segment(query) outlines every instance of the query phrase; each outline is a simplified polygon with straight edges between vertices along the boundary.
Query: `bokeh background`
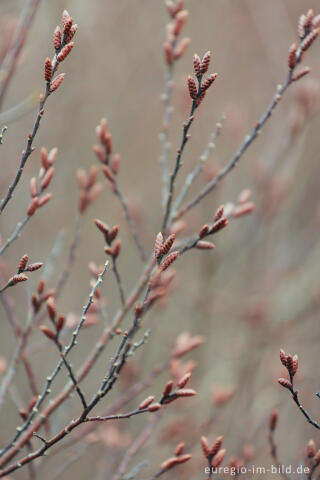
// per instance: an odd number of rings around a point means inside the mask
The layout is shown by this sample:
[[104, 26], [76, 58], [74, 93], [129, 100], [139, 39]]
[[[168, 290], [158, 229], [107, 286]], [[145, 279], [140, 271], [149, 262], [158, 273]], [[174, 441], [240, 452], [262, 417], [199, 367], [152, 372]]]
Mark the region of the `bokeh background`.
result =
[[[138, 376], [144, 377], [153, 365], [167, 358], [180, 331], [204, 335], [207, 342], [187, 359], [197, 361], [192, 383], [199, 393], [198, 397], [167, 408], [142, 451], [132, 460], [131, 467], [146, 459], [149, 464], [136, 477], [149, 480], [180, 440], [191, 444], [194, 461], [167, 474], [167, 478], [203, 478], [205, 462], [199, 446], [200, 424], [213, 415], [214, 420], [206, 435], [211, 439], [224, 434], [228, 462], [231, 455], [241, 456], [244, 445], [254, 445], [256, 452], [253, 464], [268, 466], [272, 463], [267, 440], [269, 413], [277, 406], [281, 415], [276, 436], [280, 460], [285, 464], [298, 464], [308, 438], [320, 441], [317, 432], [307, 423], [276, 379], [284, 374], [278, 357], [280, 348], [299, 355], [301, 367], [296, 381], [304, 403], [316, 418], [319, 412], [317, 359], [319, 340], [320, 263], [319, 156], [319, 46], [316, 42], [304, 60], [314, 71], [290, 89], [258, 139], [220, 186], [186, 217], [189, 234], [210, 220], [220, 203], [235, 202], [242, 189], [250, 189], [257, 208], [252, 215], [234, 221], [215, 238], [216, 249], [212, 252], [192, 251], [177, 263], [177, 284], [167, 303], [149, 313], [145, 324], [153, 330], [149, 342], [132, 360], [132, 369], [106, 402], [116, 398]], [[139, 224], [145, 247], [151, 252], [154, 239], [161, 226], [160, 143], [162, 116], [161, 95], [164, 89], [166, 69], [162, 51], [168, 16], [162, 0], [54, 0], [42, 0], [0, 114], [8, 126], [1, 149], [1, 193], [5, 190], [14, 173], [36, 114], [30, 99], [25, 113], [13, 122], [7, 121], [4, 112], [43, 90], [43, 62], [52, 52], [52, 33], [65, 7], [79, 25], [75, 48], [60, 70], [66, 72], [65, 82], [49, 100], [35, 146], [14, 198], [1, 217], [1, 235], [5, 239], [23, 217], [29, 200], [28, 180], [40, 170], [40, 146], [59, 148], [51, 202], [31, 220], [20, 237], [1, 258], [3, 271], [13, 273], [18, 259], [27, 251], [32, 261], [46, 261], [60, 238], [49, 283], [52, 287], [66, 261], [67, 250], [74, 233], [78, 204], [76, 170], [98, 164], [91, 147], [96, 142], [95, 128], [102, 117], [107, 117], [115, 151], [121, 154], [120, 186]], [[205, 170], [192, 189], [193, 194], [229, 160], [270, 101], [278, 84], [286, 79], [288, 46], [297, 39], [297, 19], [308, 8], [317, 8], [317, 2], [296, 0], [185, 0], [190, 14], [184, 33], [192, 43], [175, 70], [172, 125], [170, 129], [171, 167], [190, 103], [186, 90], [186, 77], [192, 70], [193, 53], [213, 52], [212, 69], [220, 74], [196, 116], [177, 186], [181, 186], [188, 172], [195, 166], [223, 112], [226, 117], [220, 137]], [[119, 266], [126, 293], [130, 291], [141, 273], [141, 264], [118, 202], [100, 177], [106, 188], [86, 213], [76, 263], [58, 305], [59, 312], [80, 314], [89, 289], [88, 261], [105, 262], [102, 239], [92, 220], [97, 217], [111, 224], [119, 223], [123, 245]], [[86, 438], [66, 450], [59, 450], [37, 464], [39, 478], [110, 478], [128, 447], [148, 421], [143, 416], [112, 427], [102, 427], [101, 440], [91, 445]], [[0, 415], [0, 442], [4, 445], [20, 421], [12, 396], [28, 403], [31, 396], [21, 368]], [[33, 366], [41, 386], [57, 360], [57, 352], [35, 332], [31, 344]], [[1, 42], [3, 46], [16, 27], [24, 2], [15, 0], [0, 1]], [[24, 324], [27, 314], [27, 295], [34, 290], [41, 275], [35, 273], [28, 283], [10, 292], [20, 321]], [[84, 332], [72, 360], [78, 366], [103, 329], [103, 321]], [[111, 343], [82, 388], [93, 394], [117, 344]], [[1, 310], [0, 354], [9, 362], [17, 343]], [[77, 398], [69, 400], [51, 417], [54, 432], [78, 412]], [[118, 293], [110, 270], [104, 284], [110, 318], [119, 308]], [[235, 389], [234, 397], [221, 408], [215, 404], [211, 393], [222, 388]], [[159, 392], [170, 376], [166, 372], [149, 392]], [[59, 391], [67, 379], [62, 372], [53, 391]], [[27, 479], [26, 469], [9, 478]]]

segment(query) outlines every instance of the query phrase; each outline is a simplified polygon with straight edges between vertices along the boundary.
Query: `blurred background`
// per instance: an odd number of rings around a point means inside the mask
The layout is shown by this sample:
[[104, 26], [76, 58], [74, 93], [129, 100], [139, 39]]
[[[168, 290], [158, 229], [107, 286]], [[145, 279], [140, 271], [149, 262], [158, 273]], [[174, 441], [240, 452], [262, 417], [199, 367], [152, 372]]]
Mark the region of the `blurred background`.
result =
[[[257, 209], [250, 215], [230, 222], [230, 226], [215, 238], [215, 251], [192, 251], [177, 262], [175, 290], [148, 315], [144, 325], [152, 330], [149, 343], [134, 356], [124, 378], [105, 401], [104, 408], [139, 378], [144, 378], [153, 366], [168, 359], [179, 332], [205, 336], [205, 343], [182, 362], [196, 362], [190, 386], [199, 391], [198, 397], [169, 406], [154, 427], [150, 438], [130, 463], [128, 470], [146, 459], [148, 463], [135, 478], [148, 479], [159, 470], [160, 463], [171, 455], [176, 444], [184, 440], [195, 457], [191, 462], [167, 473], [167, 477], [193, 479], [203, 477], [206, 464], [200, 449], [201, 424], [211, 418], [206, 434], [211, 441], [223, 434], [227, 451], [226, 464], [232, 455], [243, 458], [243, 448], [254, 444], [255, 456], [251, 463], [268, 466], [272, 463], [267, 438], [270, 411], [279, 408], [279, 424], [276, 435], [279, 458], [283, 464], [299, 464], [308, 438], [320, 441], [317, 431], [308, 425], [285, 391], [277, 383], [277, 378], [285, 374], [279, 361], [279, 349], [299, 354], [300, 365], [296, 383], [305, 406], [317, 418], [319, 411], [319, 380], [315, 361], [318, 355], [320, 286], [318, 269], [320, 257], [319, 160], [319, 107], [320, 85], [319, 42], [307, 53], [304, 65], [312, 66], [312, 73], [291, 87], [261, 134], [237, 166], [207, 198], [186, 216], [186, 234], [195, 233], [210, 220], [220, 204], [236, 203], [241, 191], [249, 188]], [[59, 69], [67, 74], [62, 86], [48, 101], [35, 146], [13, 199], [1, 217], [1, 236], [5, 240], [25, 214], [29, 199], [29, 181], [40, 169], [40, 147], [59, 148], [55, 175], [49, 190], [54, 194], [51, 202], [33, 216], [20, 237], [1, 258], [1, 267], [4, 277], [13, 274], [18, 260], [26, 251], [33, 262], [51, 259], [52, 269], [48, 285], [53, 287], [65, 264], [76, 221], [79, 195], [75, 171], [98, 163], [91, 148], [96, 141], [95, 128], [103, 117], [107, 117], [115, 151], [122, 155], [118, 182], [138, 225], [146, 249], [150, 253], [162, 220], [160, 142], [163, 108], [161, 97], [165, 87], [166, 67], [163, 52], [168, 16], [163, 0], [91, 0], [42, 0], [3, 104], [0, 119], [8, 127], [1, 150], [1, 198], [13, 176], [36, 115], [34, 100], [44, 88], [43, 69], [45, 57], [53, 55], [52, 34], [65, 8], [79, 26], [72, 54]], [[211, 70], [220, 74], [196, 115], [177, 184], [177, 192], [190, 171], [195, 167], [223, 113], [226, 118], [215, 148], [203, 172], [190, 191], [190, 199], [231, 158], [271, 100], [278, 85], [286, 80], [288, 47], [297, 39], [297, 20], [307, 8], [317, 8], [317, 2], [293, 0], [185, 0], [190, 15], [182, 35], [192, 38], [190, 46], [174, 70], [173, 113], [169, 134], [171, 169], [191, 103], [186, 88], [187, 75], [192, 73], [192, 55], [213, 51]], [[86, 211], [75, 265], [57, 304], [60, 313], [80, 315], [90, 287], [89, 260], [101, 265], [106, 260], [102, 239], [92, 220], [97, 217], [111, 225], [119, 224], [123, 247], [118, 263], [126, 294], [133, 288], [143, 268], [117, 199], [111, 192], [101, 174], [104, 191]], [[103, 425], [95, 438], [84, 437], [68, 449], [59, 449], [37, 464], [39, 478], [111, 478], [129, 447], [148, 422], [143, 416], [120, 424]], [[1, 411], [0, 445], [6, 444], [20, 420], [13, 397], [28, 404], [31, 394], [21, 367]], [[35, 332], [31, 338], [32, 364], [41, 387], [57, 361], [57, 351]], [[16, 27], [25, 2], [16, 0], [0, 1], [0, 48], [3, 52]], [[36, 287], [42, 273], [34, 273], [26, 284], [9, 291], [19, 320], [24, 325], [28, 308], [27, 297]], [[73, 355], [73, 365], [79, 366], [105, 326], [102, 319], [97, 325], [84, 331]], [[112, 342], [82, 386], [88, 394], [95, 392], [117, 344]], [[3, 364], [11, 360], [17, 343], [2, 309], [0, 351]], [[51, 418], [53, 433], [79, 412], [78, 398], [70, 398]], [[120, 307], [118, 292], [110, 269], [101, 292], [108, 298], [107, 312], [110, 319]], [[170, 375], [166, 371], [146, 393], [159, 393]], [[12, 122], [6, 112], [23, 102], [22, 114]], [[225, 405], [218, 405], [220, 393], [235, 393]], [[53, 391], [58, 393], [68, 378], [62, 372]], [[13, 479], [29, 478], [27, 469], [11, 475]], [[130, 315], [122, 325], [129, 325]]]

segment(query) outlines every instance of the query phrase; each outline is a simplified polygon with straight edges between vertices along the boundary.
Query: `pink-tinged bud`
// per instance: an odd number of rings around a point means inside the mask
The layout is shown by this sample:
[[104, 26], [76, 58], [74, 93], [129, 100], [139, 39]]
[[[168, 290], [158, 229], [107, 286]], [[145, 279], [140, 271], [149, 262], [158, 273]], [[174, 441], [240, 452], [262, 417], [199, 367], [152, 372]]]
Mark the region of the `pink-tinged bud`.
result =
[[140, 410], [144, 409], [148, 407], [152, 404], [155, 398], [154, 396], [149, 396], [141, 402], [138, 408]]
[[296, 43], [293, 43], [290, 48], [289, 51], [288, 62], [288, 66], [291, 70], [295, 68], [297, 61], [296, 55], [297, 51], [297, 47]]
[[21, 418], [22, 418], [23, 421], [26, 421], [28, 418], [28, 412], [22, 409], [19, 409], [19, 413]]
[[194, 70], [196, 77], [199, 77], [201, 73], [201, 62], [200, 58], [196, 53], [193, 58], [193, 64]]
[[289, 389], [289, 391], [292, 387], [292, 385], [290, 381], [284, 378], [279, 378], [278, 381], [279, 384], [285, 388]]
[[172, 32], [174, 36], [178, 36], [180, 33], [187, 20], [189, 13], [187, 10], [183, 10], [179, 12], [178, 12], [176, 16], [175, 17], [175, 22], [173, 28], [173, 32]]
[[54, 297], [49, 297], [46, 305], [47, 309], [48, 315], [51, 321], [54, 322], [57, 312], [56, 310], [55, 301]]
[[30, 181], [29, 192], [30, 190], [30, 195], [32, 198], [36, 196], [37, 196], [38, 192], [38, 187], [36, 177], [32, 177]]
[[289, 373], [292, 373], [292, 369], [293, 359], [291, 354], [287, 354], [286, 359], [286, 361], [287, 369]]
[[174, 59], [178, 60], [179, 59], [183, 56], [189, 46], [191, 41], [190, 38], [186, 37], [179, 42], [174, 51]]
[[175, 392], [175, 395], [178, 397], [191, 397], [196, 395], [198, 393], [195, 390], [191, 389], [184, 388], [186, 389], [181, 389]]
[[71, 28], [67, 34], [65, 34], [65, 40], [68, 44], [71, 41], [78, 29], [78, 24], [73, 24]]
[[222, 445], [223, 441], [223, 436], [219, 436], [214, 443], [210, 449], [210, 455], [215, 456], [219, 451]]
[[292, 367], [291, 372], [292, 370], [292, 375], [294, 376], [298, 369], [298, 355], [294, 355], [292, 361]]
[[93, 148], [93, 150], [95, 154], [101, 163], [104, 164], [106, 160], [104, 151], [103, 150], [100, 146], [96, 145], [94, 145]]
[[119, 255], [121, 250], [121, 246], [122, 244], [121, 240], [118, 240], [115, 245], [113, 249], [113, 254], [114, 258], [117, 258]]
[[39, 208], [43, 206], [50, 201], [52, 197], [52, 193], [48, 193], [44, 195], [39, 199], [38, 207], [39, 205]]
[[62, 16], [62, 25], [65, 26], [67, 22], [71, 19], [70, 15], [67, 10], [64, 10]]
[[49, 84], [52, 78], [53, 70], [51, 59], [47, 57], [45, 61], [44, 68], [44, 77], [46, 82]]
[[103, 141], [107, 154], [110, 155], [112, 152], [112, 137], [110, 133], [111, 132], [106, 132], [104, 136]]
[[320, 25], [320, 14], [319, 14], [313, 18], [312, 23], [313, 28], [318, 28]]
[[29, 259], [29, 258], [28, 254], [24, 254], [20, 260], [19, 263], [18, 267], [18, 271], [19, 273], [24, 271], [28, 263]]
[[41, 262], [35, 262], [37, 263], [30, 264], [26, 269], [28, 272], [32, 272], [37, 270], [40, 269], [43, 265], [43, 263]]
[[198, 241], [195, 248], [202, 250], [211, 250], [215, 248], [215, 245], [213, 243], [205, 241]]
[[205, 436], [201, 436], [201, 446], [205, 457], [208, 458], [210, 455], [211, 451], [207, 438]]
[[212, 462], [212, 467], [214, 468], [218, 468], [220, 466], [224, 459], [226, 453], [226, 449], [221, 449], [214, 458]]
[[190, 454], [186, 454], [170, 458], [163, 462], [160, 467], [162, 471], [165, 471], [170, 469], [174, 467], [175, 465], [184, 463], [188, 461], [192, 458], [192, 455]]
[[226, 217], [222, 217], [221, 219], [215, 222], [210, 231], [211, 235], [212, 234], [216, 233], [226, 227], [229, 223], [228, 219]]
[[171, 393], [173, 386], [173, 381], [170, 380], [166, 385], [163, 391], [162, 395], [163, 397], [167, 397]]
[[202, 91], [206, 91], [212, 84], [216, 79], [218, 75], [217, 73], [212, 73], [214, 74], [210, 74], [207, 79], [203, 83], [201, 89], [202, 87]]
[[286, 367], [287, 367], [287, 358], [286, 354], [283, 349], [280, 349], [280, 360], [282, 364]]
[[188, 372], [181, 378], [180, 379], [177, 383], [177, 387], [181, 389], [182, 389], [186, 386], [189, 381], [191, 377], [191, 373], [189, 372]]
[[38, 285], [37, 290], [38, 294], [40, 295], [44, 292], [45, 288], [45, 280], [43, 279], [41, 279]]
[[50, 166], [49, 164], [48, 157], [48, 153], [45, 147], [42, 147], [40, 151], [42, 165], [45, 171]]
[[156, 237], [156, 239], [154, 249], [155, 258], [157, 259], [162, 255], [163, 241], [163, 236], [161, 232], [159, 232]]
[[59, 62], [62, 62], [69, 54], [73, 48], [74, 46], [74, 42], [70, 42], [62, 48], [61, 52], [58, 54], [57, 58]]
[[174, 261], [178, 258], [179, 254], [179, 252], [177, 251], [175, 251], [171, 253], [161, 262], [160, 266], [160, 270], [163, 271], [167, 270]]
[[70, 31], [72, 27], [72, 23], [73, 23], [71, 18], [69, 18], [65, 23], [63, 27], [63, 33], [65, 37], [65, 39], [69, 37]]
[[276, 428], [278, 422], [278, 418], [279, 414], [277, 409], [276, 409], [272, 411], [269, 418], [269, 428], [272, 433]]
[[215, 223], [222, 218], [224, 211], [224, 205], [221, 205], [216, 212], [213, 218], [214, 222]]
[[58, 154], [58, 150], [56, 147], [51, 149], [48, 155], [48, 161], [50, 166], [52, 166], [55, 162]]
[[202, 74], [206, 73], [208, 70], [210, 64], [211, 56], [211, 52], [209, 51], [205, 53], [201, 62], [200, 70]]
[[90, 190], [89, 195], [88, 193], [88, 198], [89, 202], [91, 202], [95, 200], [102, 191], [103, 189], [103, 187], [101, 183], [96, 183]]
[[29, 217], [33, 216], [39, 205], [39, 199], [38, 197], [34, 197], [30, 203], [27, 210], [27, 214]]
[[110, 165], [111, 169], [115, 176], [118, 173], [120, 165], [120, 156], [119, 154], [115, 154], [112, 159], [110, 163]]
[[165, 42], [163, 46], [165, 57], [166, 62], [168, 65], [172, 65], [174, 60], [174, 55], [173, 50], [169, 42]]
[[58, 89], [62, 83], [64, 79], [65, 75], [65, 73], [61, 73], [63, 74], [60, 74], [51, 82], [50, 87], [50, 92], [52, 93]]
[[50, 184], [53, 178], [55, 170], [54, 167], [50, 167], [47, 171], [41, 183], [41, 187], [43, 190], [47, 188]]
[[28, 278], [25, 274], [21, 273], [13, 276], [10, 282], [12, 282], [12, 285], [17, 285], [15, 284], [20, 283], [28, 280]]
[[248, 202], [235, 208], [234, 212], [232, 216], [235, 218], [237, 218], [250, 214], [254, 211], [256, 206], [255, 205], [253, 202]]
[[94, 219], [94, 222], [97, 227], [104, 235], [108, 233], [109, 229], [109, 226], [100, 220], [98, 219]]
[[89, 172], [87, 188], [89, 188], [90, 189], [95, 183], [97, 179], [98, 171], [99, 171], [97, 166], [96, 165], [92, 165], [94, 166], [91, 166]]
[[310, 47], [319, 34], [319, 29], [314, 29], [316, 30], [311, 31], [302, 42], [301, 47], [302, 51], [307, 51]]
[[114, 182], [114, 175], [111, 169], [106, 165], [102, 165], [102, 168], [103, 172], [108, 180], [113, 184]]
[[314, 440], [310, 439], [306, 447], [306, 454], [308, 458], [313, 458], [315, 456], [316, 452], [316, 448]]
[[297, 81], [305, 76], [311, 72], [313, 70], [309, 67], [305, 67], [298, 72], [292, 76], [292, 81]]
[[175, 234], [171, 234], [167, 239], [163, 245], [161, 249], [161, 253], [162, 255], [166, 255], [171, 249], [175, 240]]
[[57, 332], [63, 331], [61, 330], [64, 328], [65, 322], [66, 320], [65, 315], [60, 315], [57, 320], [56, 323], [56, 328]]
[[88, 188], [88, 177], [84, 169], [79, 169], [76, 171], [76, 175], [79, 187], [84, 190]]
[[148, 411], [151, 412], [155, 412], [161, 409], [161, 404], [159, 403], [154, 403], [152, 404], [148, 407]]
[[209, 226], [207, 225], [203, 225], [203, 226], [200, 230], [198, 234], [200, 239], [201, 238], [202, 238], [206, 236], [209, 231]]
[[108, 237], [111, 244], [117, 236], [119, 231], [119, 227], [120, 226], [116, 225], [108, 232]]
[[190, 76], [188, 76], [188, 88], [190, 96], [193, 100], [197, 97], [197, 88], [195, 80]]
[[40, 329], [45, 336], [51, 340], [55, 340], [56, 338], [56, 336], [54, 332], [50, 329], [44, 325], [42, 325], [41, 324]]
[[178, 444], [175, 450], [175, 454], [176, 456], [180, 456], [183, 452], [184, 450], [185, 444], [186, 443], [182, 442]]
[[55, 50], [59, 50], [61, 46], [61, 38], [62, 40], [61, 30], [59, 26], [57, 26], [54, 32], [54, 34], [53, 41]]

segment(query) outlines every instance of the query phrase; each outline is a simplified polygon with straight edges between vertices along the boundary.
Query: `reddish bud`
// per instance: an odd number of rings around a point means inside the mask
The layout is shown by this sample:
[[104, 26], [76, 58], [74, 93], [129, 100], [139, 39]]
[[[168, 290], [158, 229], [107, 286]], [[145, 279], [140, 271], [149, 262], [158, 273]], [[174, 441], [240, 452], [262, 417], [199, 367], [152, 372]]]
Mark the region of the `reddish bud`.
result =
[[225, 449], [221, 449], [214, 458], [212, 462], [212, 467], [214, 468], [218, 468], [221, 464], [225, 456], [226, 451]]
[[109, 226], [100, 220], [98, 219], [94, 219], [94, 222], [98, 229], [105, 235], [109, 232]]
[[44, 77], [46, 82], [49, 84], [52, 78], [53, 70], [51, 59], [47, 57], [45, 61], [44, 68]]
[[117, 258], [119, 255], [121, 250], [121, 246], [122, 244], [121, 240], [118, 240], [115, 245], [113, 249], [113, 254], [114, 258]]
[[215, 245], [213, 243], [205, 241], [198, 241], [195, 248], [202, 250], [210, 250], [215, 248]]
[[189, 381], [191, 377], [191, 373], [190, 372], [186, 373], [177, 383], [177, 386], [182, 389], [182, 388], [186, 387], [185, 386]]
[[26, 270], [29, 272], [31, 272], [35, 271], [39, 269], [43, 266], [43, 263], [41, 262], [35, 262], [37, 263], [30, 264], [27, 268]]
[[174, 233], [170, 235], [162, 246], [161, 250], [161, 254], [164, 255], [166, 255], [171, 249], [175, 240], [175, 235]]
[[47, 171], [41, 183], [41, 187], [43, 190], [47, 188], [51, 182], [53, 178], [55, 170], [54, 167], [50, 167]]
[[294, 75], [292, 77], [292, 81], [296, 81], [300, 79], [311, 72], [311, 68], [309, 67], [305, 67], [302, 69]]
[[120, 156], [119, 154], [115, 154], [112, 159], [110, 163], [110, 166], [113, 173], [115, 176], [118, 173], [120, 165]]
[[203, 225], [203, 226], [200, 230], [198, 236], [199, 234], [199, 238], [202, 238], [206, 236], [209, 231], [209, 226], [207, 225]]
[[206, 91], [212, 84], [216, 79], [218, 75], [217, 73], [212, 73], [214, 74], [210, 74], [201, 87], [202, 91]]
[[160, 270], [163, 271], [167, 270], [174, 261], [178, 258], [179, 254], [179, 252], [177, 251], [175, 251], [171, 253], [161, 262], [160, 266]]
[[148, 407], [148, 411], [151, 412], [155, 412], [161, 409], [161, 404], [159, 403], [154, 403], [152, 404]]
[[61, 52], [58, 54], [57, 58], [59, 62], [62, 62], [69, 54], [73, 48], [74, 46], [74, 42], [70, 42], [62, 48]]
[[193, 58], [193, 64], [194, 70], [196, 77], [199, 77], [201, 72], [201, 62], [200, 58], [196, 53]]
[[48, 193], [44, 195], [39, 199], [39, 205], [38, 203], [39, 208], [43, 206], [50, 201], [52, 197], [52, 193]]
[[310, 439], [306, 447], [306, 454], [308, 458], [313, 458], [315, 456], [316, 452], [316, 448], [314, 440]]
[[296, 65], [297, 59], [296, 60], [297, 47], [296, 43], [293, 43], [290, 48], [289, 50], [288, 63], [289, 69], [294, 69]]
[[47, 327], [41, 324], [40, 329], [45, 336], [51, 340], [55, 340], [56, 338], [56, 336], [54, 332]]
[[64, 327], [66, 319], [64, 315], [60, 315], [57, 320], [56, 323], [56, 328], [57, 332], [60, 332]]
[[189, 75], [188, 78], [188, 88], [190, 96], [193, 100], [196, 99], [197, 95], [197, 88], [195, 80]]
[[60, 74], [51, 82], [50, 87], [50, 92], [52, 93], [59, 88], [63, 81], [65, 76], [65, 73], [61, 73], [63, 74]]
[[35, 212], [38, 207], [39, 203], [39, 199], [38, 197], [34, 197], [32, 201], [30, 203], [27, 210], [27, 214], [29, 217], [33, 216]]
[[211, 58], [211, 52], [209, 51], [205, 53], [201, 62], [200, 70], [202, 74], [206, 73], [209, 67]]
[[35, 177], [32, 177], [30, 181], [29, 192], [30, 190], [30, 196], [33, 198], [37, 196], [38, 192], [38, 188], [37, 181]]
[[208, 458], [210, 455], [211, 451], [207, 438], [205, 436], [201, 436], [201, 446], [205, 457]]
[[216, 440], [212, 446], [210, 450], [210, 455], [215, 456], [219, 451], [222, 445], [223, 441], [223, 436], [218, 436]]
[[114, 175], [112, 171], [108, 166], [104, 164], [102, 167], [103, 172], [108, 180], [113, 184], [114, 182]]
[[175, 450], [175, 454], [176, 456], [180, 456], [183, 453], [185, 445], [184, 442], [182, 442], [178, 444]]
[[162, 395], [163, 397], [167, 397], [171, 393], [173, 386], [173, 381], [170, 380], [166, 385], [163, 391]]
[[181, 389], [175, 392], [175, 395], [178, 397], [191, 397], [196, 395], [197, 393], [196, 391], [192, 389], [187, 389], [187, 388], [185, 389]]
[[284, 378], [279, 378], [278, 381], [279, 384], [285, 388], [290, 389], [292, 388], [292, 385], [290, 381]]
[[13, 276], [10, 282], [12, 285], [16, 285], [18, 283], [23, 282], [28, 280], [28, 278], [25, 274], [21, 273]]
[[54, 32], [53, 42], [54, 44], [54, 48], [57, 50], [59, 50], [61, 46], [61, 37], [62, 39], [61, 31], [59, 26], [57, 26]]
[[48, 314], [51, 321], [54, 323], [57, 312], [56, 313], [55, 299], [52, 297], [51, 296], [48, 300], [46, 305]]
[[144, 409], [148, 407], [150, 406], [148, 405], [151, 405], [155, 398], [154, 396], [149, 396], [141, 402], [138, 408], [140, 410]]
[[157, 260], [162, 254], [163, 242], [163, 236], [161, 232], [160, 231], [157, 235], [154, 248], [154, 253]]
[[18, 271], [19, 273], [24, 271], [28, 263], [29, 258], [28, 254], [24, 254], [20, 260], [19, 263], [18, 267]]

